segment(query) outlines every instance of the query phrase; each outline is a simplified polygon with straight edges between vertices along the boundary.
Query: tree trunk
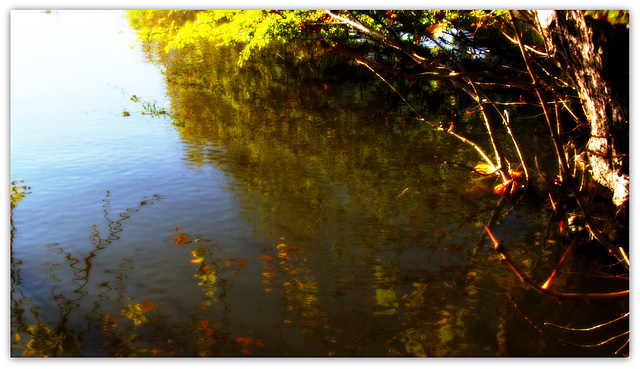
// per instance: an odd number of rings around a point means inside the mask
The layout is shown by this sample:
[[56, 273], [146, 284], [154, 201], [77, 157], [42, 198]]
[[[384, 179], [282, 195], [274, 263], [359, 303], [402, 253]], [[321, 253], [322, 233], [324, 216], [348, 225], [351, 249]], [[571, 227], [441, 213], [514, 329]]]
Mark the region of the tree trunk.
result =
[[593, 179], [611, 191], [613, 204], [619, 208], [628, 206], [629, 196], [629, 32], [628, 25], [614, 25], [605, 20], [597, 20], [586, 16], [580, 11], [554, 11], [543, 25], [551, 52], [563, 70], [567, 71], [581, 99], [582, 105], [591, 130], [586, 152], [589, 159], [590, 172]]

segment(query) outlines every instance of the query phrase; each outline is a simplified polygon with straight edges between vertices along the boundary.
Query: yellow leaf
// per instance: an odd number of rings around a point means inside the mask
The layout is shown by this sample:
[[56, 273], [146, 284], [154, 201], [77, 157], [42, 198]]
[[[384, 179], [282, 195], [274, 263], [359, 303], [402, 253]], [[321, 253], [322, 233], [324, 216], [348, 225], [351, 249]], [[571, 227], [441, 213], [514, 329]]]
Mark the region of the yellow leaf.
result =
[[474, 168], [475, 171], [483, 175], [490, 175], [496, 172], [496, 168], [490, 165], [485, 163], [477, 164]]

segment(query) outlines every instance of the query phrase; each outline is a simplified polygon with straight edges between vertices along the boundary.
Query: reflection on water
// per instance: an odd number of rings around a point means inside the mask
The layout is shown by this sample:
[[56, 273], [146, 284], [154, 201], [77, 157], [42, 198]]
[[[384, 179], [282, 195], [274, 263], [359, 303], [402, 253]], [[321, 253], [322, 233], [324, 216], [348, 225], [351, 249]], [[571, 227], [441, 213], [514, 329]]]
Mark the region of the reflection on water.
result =
[[[484, 243], [481, 232], [498, 200], [481, 190], [483, 182], [458, 167], [443, 164], [444, 160], [471, 163], [473, 152], [408, 120], [392, 95], [373, 80], [367, 87], [331, 73], [332, 64], [321, 66], [329, 78], [319, 78], [318, 66], [269, 62], [237, 70], [230, 50], [203, 49], [150, 55], [156, 65], [147, 62], [139, 50], [129, 48], [135, 37], [120, 12], [13, 12], [11, 34], [22, 39], [12, 45], [12, 187], [12, 356], [406, 356], [599, 355], [609, 352], [568, 347], [538, 334], [515, 310], [507, 292], [538, 318], [579, 325], [607, 320], [627, 307], [567, 302], [561, 306], [526, 291]], [[551, 213], [542, 200], [531, 198], [514, 209], [503, 207], [499, 222], [505, 226], [501, 235], [528, 270], [555, 264], [561, 241], [544, 229]], [[47, 38], [31, 37], [31, 25]], [[165, 106], [172, 113], [157, 115]]]

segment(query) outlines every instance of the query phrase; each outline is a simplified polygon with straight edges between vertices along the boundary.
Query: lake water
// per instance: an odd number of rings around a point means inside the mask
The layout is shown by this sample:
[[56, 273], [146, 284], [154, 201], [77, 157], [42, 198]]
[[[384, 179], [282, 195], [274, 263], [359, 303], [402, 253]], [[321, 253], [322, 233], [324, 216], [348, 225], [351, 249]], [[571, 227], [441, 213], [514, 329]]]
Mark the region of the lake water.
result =
[[[382, 105], [366, 92], [346, 83], [293, 83], [285, 88], [279, 78], [247, 83], [248, 75], [240, 75], [224, 89], [193, 87], [190, 64], [206, 61], [176, 61], [171, 68], [143, 52], [122, 11], [12, 11], [11, 16], [11, 180], [20, 196], [11, 199], [11, 356], [284, 356], [288, 357], [469, 356], [592, 356], [612, 354], [611, 346], [591, 350], [563, 345], [538, 333], [519, 313], [509, 296], [534, 320], [582, 326], [612, 319], [629, 303], [554, 302], [526, 289], [493, 252], [481, 232], [498, 200], [493, 196], [471, 191], [479, 181], [459, 167], [443, 164], [444, 158], [461, 162], [473, 155], [469, 148], [430, 132], [409, 129], [398, 115], [390, 120], [371, 107]], [[529, 198], [502, 218], [496, 232], [527, 270], [555, 266], [562, 242], [551, 242], [546, 228], [551, 213], [545, 199]], [[175, 73], [181, 62], [188, 74]]]

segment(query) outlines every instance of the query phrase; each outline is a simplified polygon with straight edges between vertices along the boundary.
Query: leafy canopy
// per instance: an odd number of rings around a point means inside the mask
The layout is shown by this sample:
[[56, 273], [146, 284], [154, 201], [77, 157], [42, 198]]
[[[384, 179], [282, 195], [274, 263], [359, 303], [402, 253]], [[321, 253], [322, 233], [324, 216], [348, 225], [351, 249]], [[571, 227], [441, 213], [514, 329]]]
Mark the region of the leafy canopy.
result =
[[[168, 51], [206, 40], [219, 46], [226, 45], [242, 45], [240, 62], [245, 61], [251, 56], [252, 52], [273, 43], [285, 43], [297, 40], [328, 40], [346, 44], [361, 44], [368, 39], [348, 25], [330, 16], [328, 12], [321, 10], [208, 10], [204, 11], [168, 10], [129, 10], [129, 18], [135, 28], [140, 29], [140, 40], [148, 42], [158, 42]], [[439, 38], [451, 48], [468, 51], [473, 47], [470, 36], [475, 34], [479, 28], [488, 29], [497, 25], [505, 13], [500, 11], [397, 10], [371, 10], [369, 11], [343, 11], [336, 14], [351, 17], [375, 32], [400, 42], [411, 44], [419, 48], [433, 48], [434, 44], [429, 44], [428, 40], [434, 37]]]

